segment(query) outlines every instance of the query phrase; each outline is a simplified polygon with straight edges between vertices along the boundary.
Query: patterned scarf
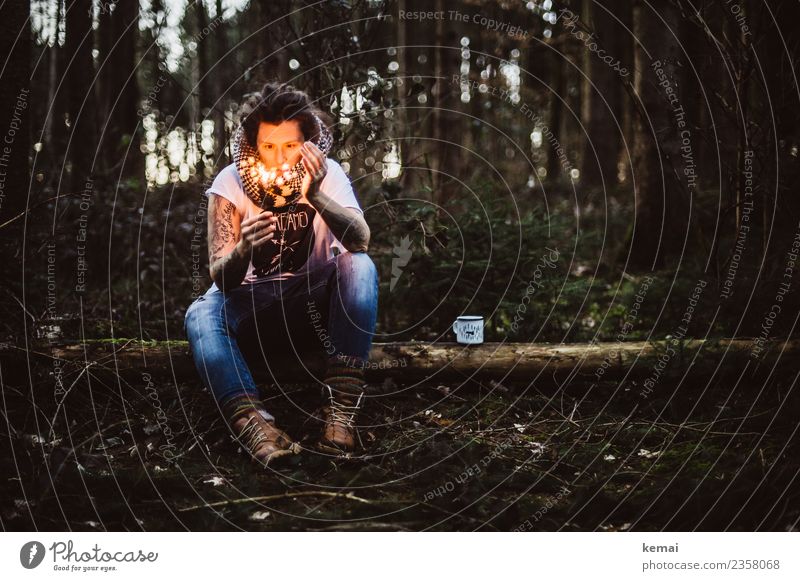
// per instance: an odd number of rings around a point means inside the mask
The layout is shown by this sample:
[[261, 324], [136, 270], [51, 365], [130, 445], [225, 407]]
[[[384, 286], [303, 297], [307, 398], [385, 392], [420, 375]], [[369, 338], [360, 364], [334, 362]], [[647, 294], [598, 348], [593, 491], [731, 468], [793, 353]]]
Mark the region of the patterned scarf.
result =
[[[302, 183], [306, 172], [301, 158], [292, 169], [286, 164], [281, 168], [267, 168], [261, 161], [257, 150], [251, 146], [246, 137], [241, 124], [234, 134], [233, 157], [246, 194], [256, 205], [266, 210], [287, 209], [298, 201], [302, 196]], [[319, 132], [312, 139], [326, 157], [332, 148], [333, 138], [330, 132], [316, 115], [315, 117]]]

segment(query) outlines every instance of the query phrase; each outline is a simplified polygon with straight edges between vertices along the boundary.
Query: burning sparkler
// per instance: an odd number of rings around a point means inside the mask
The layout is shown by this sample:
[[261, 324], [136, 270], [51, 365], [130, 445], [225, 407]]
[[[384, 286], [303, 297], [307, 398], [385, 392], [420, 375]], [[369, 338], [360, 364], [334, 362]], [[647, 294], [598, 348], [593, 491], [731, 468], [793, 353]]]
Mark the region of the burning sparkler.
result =
[[248, 156], [241, 164], [253, 181], [261, 184], [266, 192], [270, 192], [274, 198], [273, 202], [276, 207], [280, 207], [286, 204], [286, 197], [290, 196], [294, 191], [289, 186], [300, 177], [296, 168], [292, 169], [288, 163], [282, 164], [280, 168], [275, 167], [267, 168], [260, 160], [253, 156]]

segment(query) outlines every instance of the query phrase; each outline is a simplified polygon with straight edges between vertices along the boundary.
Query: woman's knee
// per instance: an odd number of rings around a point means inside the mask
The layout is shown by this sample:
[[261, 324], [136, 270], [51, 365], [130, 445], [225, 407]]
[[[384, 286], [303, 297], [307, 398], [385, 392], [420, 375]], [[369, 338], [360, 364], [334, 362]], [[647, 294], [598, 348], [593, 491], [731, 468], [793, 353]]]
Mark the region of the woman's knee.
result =
[[191, 341], [193, 337], [193, 330], [197, 328], [199, 319], [203, 318], [199, 312], [201, 308], [199, 305], [203, 302], [200, 300], [195, 300], [188, 308], [185, 314], [184, 321], [184, 332], [186, 337]]
[[376, 283], [378, 278], [378, 274], [376, 266], [370, 256], [364, 252], [347, 252], [336, 256], [339, 262], [338, 267], [340, 272], [344, 271], [352, 275], [355, 279], [361, 283]]
[[201, 334], [220, 327], [224, 327], [224, 323], [221, 319], [221, 312], [220, 305], [216, 304], [216, 301], [202, 297], [190, 305], [185, 315], [184, 322], [184, 328], [186, 335], [190, 342], [195, 339]]

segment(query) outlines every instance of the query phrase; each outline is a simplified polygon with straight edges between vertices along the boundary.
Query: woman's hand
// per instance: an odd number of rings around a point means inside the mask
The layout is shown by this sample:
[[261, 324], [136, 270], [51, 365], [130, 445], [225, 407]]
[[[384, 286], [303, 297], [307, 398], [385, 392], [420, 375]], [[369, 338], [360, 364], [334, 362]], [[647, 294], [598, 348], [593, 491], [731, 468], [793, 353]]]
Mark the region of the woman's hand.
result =
[[303, 195], [309, 199], [319, 191], [319, 186], [327, 173], [327, 165], [325, 157], [321, 150], [312, 141], [305, 141], [300, 149], [303, 163], [306, 172], [303, 179], [302, 190]]
[[269, 211], [265, 211], [241, 222], [241, 236], [239, 241], [236, 246], [236, 250], [242, 258], [249, 257], [253, 249], [260, 247], [270, 240], [274, 238], [277, 227], [277, 218]]

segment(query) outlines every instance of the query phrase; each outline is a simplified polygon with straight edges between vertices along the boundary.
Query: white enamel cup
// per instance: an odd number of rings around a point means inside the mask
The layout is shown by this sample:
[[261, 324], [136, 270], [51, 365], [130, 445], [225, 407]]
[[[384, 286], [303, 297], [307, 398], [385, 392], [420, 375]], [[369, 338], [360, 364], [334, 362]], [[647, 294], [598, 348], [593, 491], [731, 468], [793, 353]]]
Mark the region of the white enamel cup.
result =
[[459, 316], [452, 326], [453, 332], [456, 334], [457, 342], [461, 344], [473, 345], [483, 343], [483, 336], [484, 322], [482, 316]]

